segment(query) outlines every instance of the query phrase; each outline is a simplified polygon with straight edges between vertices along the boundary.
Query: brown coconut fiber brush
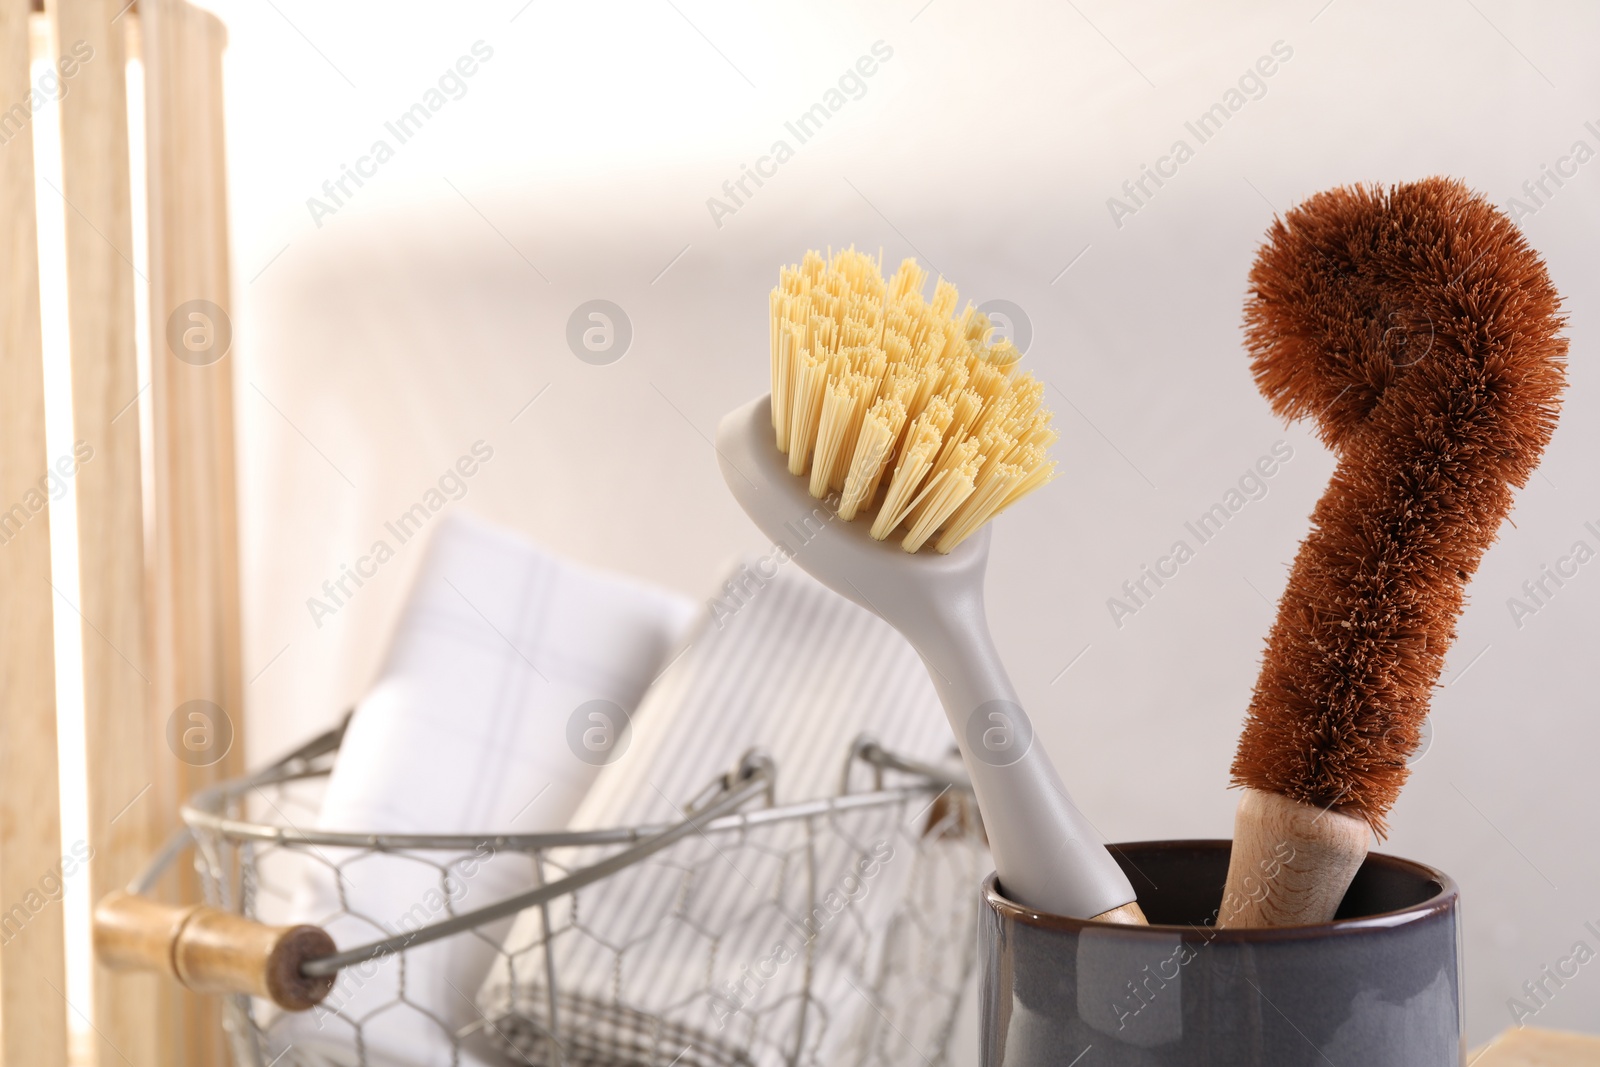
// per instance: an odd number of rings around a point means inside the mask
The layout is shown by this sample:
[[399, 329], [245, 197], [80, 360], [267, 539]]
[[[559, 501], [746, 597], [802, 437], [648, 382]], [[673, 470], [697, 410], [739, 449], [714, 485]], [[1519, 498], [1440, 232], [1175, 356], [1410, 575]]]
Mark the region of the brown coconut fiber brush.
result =
[[1320, 193], [1275, 221], [1252, 269], [1244, 324], [1254, 378], [1276, 413], [1288, 420], [1308, 418], [1340, 461], [1298, 553], [1271, 632], [1232, 771], [1232, 783], [1243, 788], [1219, 926], [1243, 927], [1330, 921], [1399, 793], [1463, 606], [1464, 589], [1554, 431], [1563, 386], [1566, 345], [1557, 294], [1539, 257], [1509, 219], [1458, 181], [1434, 178], [1391, 188], [1353, 186]]

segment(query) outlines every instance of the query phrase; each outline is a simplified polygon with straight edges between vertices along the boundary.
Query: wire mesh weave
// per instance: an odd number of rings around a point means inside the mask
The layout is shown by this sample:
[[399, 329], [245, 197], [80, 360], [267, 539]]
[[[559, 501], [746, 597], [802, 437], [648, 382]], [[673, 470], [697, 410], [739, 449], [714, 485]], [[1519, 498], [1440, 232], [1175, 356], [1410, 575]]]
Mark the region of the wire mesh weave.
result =
[[[277, 1010], [249, 997], [230, 998], [225, 1018], [237, 1067], [424, 1067], [371, 1050], [376, 1033], [395, 1026], [425, 1030], [454, 1064], [501, 1063], [580, 1067], [789, 1067], [942, 1064], [975, 960], [976, 887], [990, 866], [974, 804], [963, 782], [857, 741], [848, 758], [873, 765], [875, 789], [781, 807], [768, 807], [773, 761], [752, 758], [687, 804], [684, 824], [581, 833], [483, 837], [343, 834], [310, 831], [339, 736], [336, 730], [264, 771], [202, 794], [184, 809], [207, 902], [265, 922], [283, 922], [296, 886], [312, 871], [336, 881], [343, 910], [322, 920], [371, 930], [372, 943], [331, 959], [342, 966], [334, 991], [312, 1014], [321, 1043], [276, 1039]], [[486, 989], [455, 989], [478, 1003], [472, 1024], [455, 1029], [418, 1002], [415, 984], [431, 977], [407, 962], [443, 936], [480, 938], [496, 956]], [[507, 918], [472, 926], [464, 890], [487, 853], [525, 864], [536, 920], [515, 926], [535, 933], [505, 942]], [[345, 890], [365, 859], [378, 855], [410, 864], [437, 887], [402, 921], [358, 913]], [[356, 1016], [341, 1009], [342, 992], [376, 979], [394, 982], [381, 1006]], [[395, 977], [375, 978], [383, 962]]]

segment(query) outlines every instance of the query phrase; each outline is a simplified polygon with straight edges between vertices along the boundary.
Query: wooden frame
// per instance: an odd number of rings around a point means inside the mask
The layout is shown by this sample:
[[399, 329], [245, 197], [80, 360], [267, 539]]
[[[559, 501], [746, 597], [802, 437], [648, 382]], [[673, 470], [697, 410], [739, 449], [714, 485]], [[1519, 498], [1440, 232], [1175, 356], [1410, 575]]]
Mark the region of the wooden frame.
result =
[[[223, 728], [239, 739], [244, 725], [231, 351], [229, 248], [227, 233], [221, 71], [226, 32], [216, 17], [181, 0], [140, 0], [144, 57], [149, 221], [151, 367], [156, 482], [151, 570], [158, 701], [150, 731], [168, 772], [153, 776], [158, 821], [167, 828], [178, 825], [178, 807], [190, 794], [243, 770], [242, 744], [231, 744], [210, 763], [186, 763], [172, 751], [182, 740], [169, 735], [167, 720], [189, 701], [206, 701], [220, 708], [224, 720], [209, 723], [209, 744], [219, 744]], [[163, 983], [161, 1019], [173, 1028], [170, 1063], [196, 1067], [227, 1062], [219, 1002]], [[184, 904], [199, 901], [200, 889], [193, 869], [184, 869], [170, 898]], [[180, 340], [195, 328], [207, 333], [192, 352]], [[210, 306], [199, 311], [182, 310], [196, 301]]]
[[[74, 433], [93, 453], [76, 474], [82, 628], [90, 891], [95, 901], [121, 890], [178, 823], [177, 808], [188, 795], [241, 769], [241, 742], [196, 752], [169, 738], [169, 721], [182, 704], [201, 700], [220, 710], [213, 737], [243, 738], [229, 269], [221, 78], [225, 30], [214, 16], [179, 0], [50, 0], [42, 17], [37, 0], [0, 0], [0, 108], [34, 91], [30, 59], [74, 60], [69, 90], [60, 97], [64, 205], [35, 203], [31, 123], [18, 132], [1, 123], [0, 210], [0, 524], [14, 501], [24, 505], [0, 543], [0, 910], [24, 901], [26, 916], [0, 954], [0, 1067], [66, 1067], [69, 1014], [91, 1026], [90, 1062], [106, 1067], [208, 1067], [228, 1061], [218, 1004], [147, 975], [117, 973], [95, 964], [93, 1007], [67, 1004], [62, 909], [57, 903], [29, 912], [25, 904], [61, 858], [48, 511], [27, 507], [46, 462], [36, 212], [61, 209], [65, 218]], [[154, 431], [153, 478], [145, 482], [141, 453], [135, 288], [126, 62], [142, 51], [145, 74], [150, 352], [149, 416]], [[161, 888], [175, 905], [199, 901], [198, 880], [187, 870]], [[48, 18], [62, 56], [29, 51], [41, 18]]]
[[[6, 113], [0, 131], [8, 135], [0, 150], [0, 378], [0, 518], [6, 537], [0, 548], [0, 898], [6, 941], [0, 955], [0, 1065], [54, 1067], [66, 1060], [67, 1014], [62, 910], [40, 886], [61, 859], [56, 732], [52, 585], [47, 497], [37, 484], [47, 469], [44, 388], [31, 118]], [[29, 0], [0, 0], [0, 102], [27, 101], [32, 91]]]
[[[114, 0], [70, 0], [50, 5], [58, 42], [85, 42], [95, 58], [81, 66], [60, 103], [64, 198], [77, 210], [66, 213], [66, 233], [75, 438], [90, 444], [95, 456], [77, 475], [80, 605], [82, 615], [86, 754], [91, 896], [97, 900], [132, 879], [155, 844], [157, 827], [148, 795], [155, 754], [149, 750], [148, 711], [155, 706], [146, 632], [142, 482], [138, 409], [129, 401], [139, 393], [136, 359], [132, 219], [124, 30]], [[94, 981], [94, 1061], [99, 1064], [157, 1062], [155, 983], [148, 979], [123, 982], [97, 966]]]

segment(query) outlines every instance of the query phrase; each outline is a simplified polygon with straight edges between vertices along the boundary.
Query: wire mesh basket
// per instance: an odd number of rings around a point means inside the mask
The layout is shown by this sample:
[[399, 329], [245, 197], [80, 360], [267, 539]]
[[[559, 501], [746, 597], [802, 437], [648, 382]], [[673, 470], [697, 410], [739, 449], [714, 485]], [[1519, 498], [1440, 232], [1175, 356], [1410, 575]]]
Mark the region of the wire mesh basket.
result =
[[[756, 750], [680, 807], [679, 822], [591, 831], [515, 835], [361, 834], [309, 829], [344, 731], [342, 725], [257, 773], [194, 796], [183, 812], [186, 825], [128, 891], [147, 894], [190, 842], [208, 906], [263, 924], [283, 919], [308, 871], [336, 886], [339, 909], [318, 922], [371, 930], [370, 940], [300, 960], [296, 978], [333, 990], [304, 1014], [285, 1012], [260, 995], [229, 995], [224, 1021], [237, 1067], [377, 1067], [488, 1063], [637, 1067], [943, 1064], [960, 1004], [975, 963], [978, 886], [990, 863], [970, 787], [959, 772], [902, 758], [862, 736], [841, 755], [841, 786], [835, 796], [779, 806], [773, 802], [778, 763]], [[420, 950], [449, 938], [476, 938], [494, 958], [485, 990], [453, 988], [453, 995], [472, 1003], [472, 1021], [453, 1027], [421, 991]], [[351, 872], [377, 855], [391, 872], [403, 861], [437, 884], [436, 911], [398, 924], [352, 907]], [[486, 856], [526, 866], [525, 891], [467, 910], [462, 887]], [[377, 1008], [368, 995], [359, 1015], [345, 1008], [340, 986], [366, 981], [382, 966], [394, 975]], [[413, 1059], [383, 1049], [402, 1033]]]

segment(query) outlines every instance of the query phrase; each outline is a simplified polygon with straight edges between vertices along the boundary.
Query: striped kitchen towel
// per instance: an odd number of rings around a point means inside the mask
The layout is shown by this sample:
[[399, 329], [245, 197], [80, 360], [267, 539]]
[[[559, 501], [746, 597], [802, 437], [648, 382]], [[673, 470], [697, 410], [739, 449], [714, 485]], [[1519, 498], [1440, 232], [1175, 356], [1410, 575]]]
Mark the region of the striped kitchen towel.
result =
[[[975, 833], [925, 834], [932, 796], [861, 809], [821, 807], [810, 816], [694, 835], [598, 883], [520, 916], [479, 996], [492, 1041], [516, 1063], [606, 1067], [825, 1065], [938, 1061], [971, 959], [977, 883], [987, 868]], [[784, 806], [840, 794], [854, 739], [866, 732], [891, 751], [934, 764], [949, 759], [953, 746], [943, 711], [920, 659], [896, 631], [800, 572], [770, 558], [739, 565], [728, 575], [684, 650], [645, 696], [632, 736], [603, 771], [572, 823], [574, 830], [679, 822], [691, 800], [753, 749], [765, 752], [776, 764], [775, 801]], [[555, 879], [615, 850], [589, 849], [556, 853], [545, 877]], [[873, 788], [871, 770], [856, 763], [848, 785], [856, 793]]]

